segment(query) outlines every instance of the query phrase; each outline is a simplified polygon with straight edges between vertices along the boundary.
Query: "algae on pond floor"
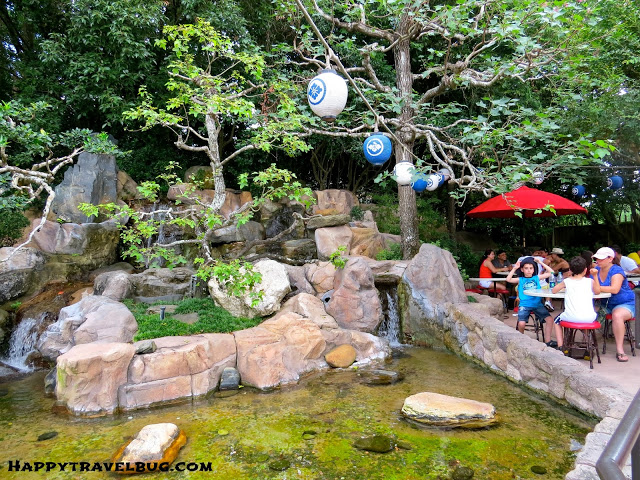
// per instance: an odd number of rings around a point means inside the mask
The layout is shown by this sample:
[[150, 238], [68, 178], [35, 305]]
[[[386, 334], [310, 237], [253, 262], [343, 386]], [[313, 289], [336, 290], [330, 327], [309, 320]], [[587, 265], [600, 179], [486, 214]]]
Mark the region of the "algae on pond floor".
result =
[[[315, 375], [297, 386], [266, 393], [245, 389], [233, 397], [204, 399], [198, 402], [128, 413], [116, 417], [92, 419], [77, 419], [50, 413], [54, 401], [41, 395], [43, 374], [5, 384], [9, 394], [0, 398], [0, 448], [3, 453], [0, 477], [11, 479], [44, 478], [42, 473], [8, 472], [8, 461], [107, 461], [127, 437], [134, 435], [148, 423], [174, 422], [186, 433], [188, 440], [176, 462], [211, 462], [211, 472], [172, 472], [145, 474], [146, 479], [182, 479], [219, 478], [254, 479], [382, 479], [386, 480], [423, 479], [449, 479], [454, 472], [473, 470], [475, 479], [507, 480], [541, 478], [532, 467], [543, 466], [547, 471], [545, 479], [562, 479], [572, 467], [575, 454], [570, 450], [571, 440], [582, 441], [595, 422], [531, 395], [501, 378], [446, 352], [407, 347], [402, 355], [383, 368], [404, 374], [404, 380], [394, 384], [377, 386], [366, 385], [356, 370], [334, 370]], [[400, 410], [406, 397], [424, 390], [491, 403], [496, 407], [501, 422], [493, 428], [468, 431], [417, 428], [401, 419]], [[356, 449], [353, 445], [363, 436], [381, 435], [393, 439], [397, 446], [385, 454]], [[105, 473], [75, 474], [48, 471], [45, 478], [112, 478]], [[56, 431], [57, 437], [37, 442], [40, 434]]]

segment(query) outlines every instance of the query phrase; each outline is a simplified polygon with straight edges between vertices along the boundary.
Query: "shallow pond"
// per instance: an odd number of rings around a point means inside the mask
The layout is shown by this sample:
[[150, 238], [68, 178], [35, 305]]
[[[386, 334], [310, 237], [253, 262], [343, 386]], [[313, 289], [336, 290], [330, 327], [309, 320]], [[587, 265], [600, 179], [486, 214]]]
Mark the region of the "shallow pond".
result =
[[[358, 370], [334, 370], [315, 375], [297, 386], [266, 393], [243, 389], [237, 395], [225, 398], [212, 397], [195, 402], [97, 419], [78, 419], [52, 413], [53, 399], [43, 397], [43, 373], [0, 385], [0, 478], [12, 479], [45, 478], [113, 478], [113, 474], [93, 472], [12, 473], [8, 471], [8, 461], [104, 462], [131, 436], [149, 423], [173, 422], [183, 429], [189, 440], [175, 461], [192, 462], [211, 462], [211, 472], [172, 472], [147, 474], [142, 478], [299, 479], [449, 479], [455, 469], [463, 466], [475, 470], [474, 479], [561, 479], [573, 467], [574, 455], [570, 447], [577, 442], [582, 443], [595, 422], [529, 394], [505, 380], [447, 352], [416, 348], [405, 348], [382, 368], [403, 373], [406, 379], [393, 385], [371, 386], [363, 384]], [[493, 403], [501, 421], [496, 427], [472, 431], [417, 428], [401, 419], [399, 413], [406, 396], [428, 391]], [[354, 441], [372, 433], [391, 436], [411, 449], [397, 448], [388, 453], [371, 453], [353, 448]], [[56, 431], [56, 437], [38, 441], [38, 435]], [[273, 470], [275, 460], [284, 460], [284, 471]], [[536, 474], [537, 467], [543, 467], [547, 473]]]

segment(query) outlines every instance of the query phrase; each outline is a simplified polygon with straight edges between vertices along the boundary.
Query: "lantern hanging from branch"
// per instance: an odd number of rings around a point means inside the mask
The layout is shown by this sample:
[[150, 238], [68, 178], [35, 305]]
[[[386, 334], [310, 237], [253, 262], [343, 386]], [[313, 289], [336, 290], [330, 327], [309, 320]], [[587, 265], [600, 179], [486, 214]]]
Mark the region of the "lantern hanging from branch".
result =
[[307, 91], [308, 102], [313, 112], [327, 122], [331, 122], [335, 120], [337, 116], [344, 108], [347, 102], [348, 92], [346, 81], [332, 69], [325, 69], [310, 81]]
[[543, 182], [545, 178], [543, 172], [538, 171], [534, 171], [532, 176], [534, 184], [539, 185]]
[[441, 184], [442, 184], [448, 181], [451, 177], [451, 172], [446, 168], [444, 168], [439, 170], [436, 174], [441, 177]]
[[419, 193], [424, 191], [427, 187], [428, 183], [428, 177], [426, 174], [422, 173], [418, 173], [417, 176], [411, 184], [411, 185], [413, 189], [414, 190]]
[[571, 193], [575, 196], [580, 197], [584, 195], [585, 195], [586, 191], [585, 187], [581, 185], [577, 185], [572, 188]]
[[363, 151], [368, 162], [374, 165], [379, 166], [385, 163], [390, 157], [392, 153], [392, 144], [390, 139], [386, 135], [379, 133], [374, 133], [365, 140], [363, 146]]
[[612, 176], [607, 179], [607, 187], [612, 190], [616, 190], [620, 189], [623, 185], [623, 179], [619, 176]]
[[443, 183], [444, 183], [443, 177], [442, 177], [438, 174], [432, 174], [427, 177], [427, 183], [426, 190], [429, 191], [434, 191]]
[[405, 161], [396, 164], [393, 171], [393, 176], [395, 177], [395, 181], [401, 186], [406, 186], [411, 184], [412, 180], [415, 170], [414, 165], [410, 162]]

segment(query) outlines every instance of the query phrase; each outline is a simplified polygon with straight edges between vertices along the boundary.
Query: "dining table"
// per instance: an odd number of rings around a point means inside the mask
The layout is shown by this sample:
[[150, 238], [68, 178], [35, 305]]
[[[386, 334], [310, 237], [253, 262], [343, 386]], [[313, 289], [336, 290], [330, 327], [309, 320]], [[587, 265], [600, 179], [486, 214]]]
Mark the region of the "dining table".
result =
[[[528, 289], [524, 290], [524, 294], [531, 296], [537, 297], [559, 299], [564, 299], [566, 296], [566, 290], [562, 290], [556, 293], [552, 293], [551, 289]], [[594, 294], [593, 298], [599, 299], [604, 298], [608, 298], [612, 295], [609, 293], [602, 292], [598, 294]]]

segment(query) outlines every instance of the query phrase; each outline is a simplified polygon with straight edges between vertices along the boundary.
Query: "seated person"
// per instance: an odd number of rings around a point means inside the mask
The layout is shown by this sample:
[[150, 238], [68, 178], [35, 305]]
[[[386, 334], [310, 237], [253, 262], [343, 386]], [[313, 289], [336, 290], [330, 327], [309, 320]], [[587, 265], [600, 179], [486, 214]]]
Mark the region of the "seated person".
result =
[[[554, 321], [554, 328], [557, 340], [557, 348], [567, 354], [563, 347], [563, 333], [560, 324], [562, 320], [569, 322], [580, 323], [591, 323], [595, 321], [597, 314], [593, 305], [593, 296], [601, 292], [596, 268], [588, 269], [586, 260], [581, 256], [571, 258], [570, 265], [572, 275], [553, 287], [552, 292], [556, 293], [566, 288], [565, 303], [565, 309]], [[592, 277], [587, 276], [589, 271]]]
[[[530, 313], [534, 313], [539, 321], [543, 324], [546, 332], [545, 336], [550, 339], [550, 333], [552, 317], [543, 305], [541, 297], [531, 296], [524, 293], [524, 290], [535, 289], [541, 289], [540, 280], [548, 278], [553, 273], [552, 269], [541, 261], [532, 257], [525, 257], [522, 261], [515, 264], [506, 279], [507, 283], [518, 284], [518, 295], [520, 300], [519, 304], [517, 328], [519, 332], [524, 333], [525, 326], [528, 321]], [[545, 272], [538, 275], [537, 272], [536, 264], [544, 268]], [[519, 268], [518, 278], [512, 278]]]
[[636, 262], [627, 256], [623, 256], [621, 253], [621, 248], [617, 245], [612, 245], [610, 248], [614, 251], [619, 264], [627, 275], [640, 275], [640, 268]]
[[556, 247], [552, 249], [552, 250], [550, 255], [545, 259], [545, 263], [551, 267], [555, 273], [562, 272], [564, 276], [564, 274], [570, 270], [569, 264], [566, 260], [562, 258], [563, 252], [562, 248]]
[[506, 267], [507, 269], [506, 271], [511, 268], [512, 264], [507, 258], [507, 253], [503, 250], [498, 250], [496, 253], [496, 258], [492, 261], [493, 265], [497, 268], [502, 268]]
[[[494, 266], [492, 262], [495, 258], [495, 252], [491, 249], [487, 249], [484, 254], [479, 265], [479, 278], [484, 278], [491, 279], [496, 272], [501, 271], [508, 271], [509, 267], [504, 267], [498, 268]], [[487, 289], [493, 287], [491, 280], [483, 280], [479, 282], [480, 287]], [[496, 288], [501, 289], [506, 289], [506, 284], [503, 282], [496, 282]]]

